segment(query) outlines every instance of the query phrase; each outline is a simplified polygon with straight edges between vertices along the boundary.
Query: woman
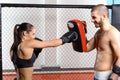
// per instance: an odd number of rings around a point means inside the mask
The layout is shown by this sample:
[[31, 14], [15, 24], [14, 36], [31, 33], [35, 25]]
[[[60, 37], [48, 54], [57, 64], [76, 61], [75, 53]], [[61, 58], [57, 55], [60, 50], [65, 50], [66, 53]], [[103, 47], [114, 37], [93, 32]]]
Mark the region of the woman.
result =
[[21, 24], [17, 24], [14, 28], [14, 41], [11, 47], [10, 51], [10, 55], [13, 62], [16, 70], [17, 71], [17, 75], [20, 77], [17, 77], [17, 80], [32, 80], [33, 68], [33, 64], [35, 61], [37, 56], [35, 55], [34, 50], [35, 48], [39, 48], [54, 47], [58, 46], [62, 44], [71, 42], [77, 40], [77, 36], [76, 32], [68, 32], [63, 35], [60, 39], [51, 40], [47, 41], [43, 41], [37, 40], [35, 38], [35, 29], [33, 25], [29, 23], [23, 23]]

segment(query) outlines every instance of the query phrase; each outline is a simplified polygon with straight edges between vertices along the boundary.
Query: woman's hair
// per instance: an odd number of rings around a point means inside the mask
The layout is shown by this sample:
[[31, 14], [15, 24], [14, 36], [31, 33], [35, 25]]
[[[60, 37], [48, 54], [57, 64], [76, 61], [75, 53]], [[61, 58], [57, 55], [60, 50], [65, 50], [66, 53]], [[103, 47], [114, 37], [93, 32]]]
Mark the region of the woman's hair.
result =
[[10, 51], [12, 51], [16, 50], [18, 46], [22, 41], [22, 37], [23, 31], [27, 31], [25, 32], [29, 33], [33, 27], [33, 25], [29, 23], [23, 23], [19, 24], [16, 24], [14, 28], [14, 41], [11, 47]]

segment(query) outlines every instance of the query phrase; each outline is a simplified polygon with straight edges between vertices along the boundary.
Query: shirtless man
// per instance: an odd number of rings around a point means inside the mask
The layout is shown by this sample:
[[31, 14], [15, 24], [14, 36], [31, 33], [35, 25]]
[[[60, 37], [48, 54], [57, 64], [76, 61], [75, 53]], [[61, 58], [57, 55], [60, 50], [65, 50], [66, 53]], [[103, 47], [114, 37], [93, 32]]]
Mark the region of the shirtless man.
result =
[[115, 27], [110, 24], [108, 16], [108, 10], [106, 6], [102, 4], [99, 4], [92, 8], [91, 13], [92, 20], [91, 20], [94, 24], [96, 28], [100, 28], [99, 29], [96, 33], [93, 38], [91, 38], [89, 42], [87, 44], [87, 51], [85, 52], [88, 52], [94, 49], [98, 50], [97, 51], [97, 54], [95, 64], [94, 66], [95, 74], [94, 80], [118, 80], [118, 78], [120, 74], [120, 36], [119, 32]]

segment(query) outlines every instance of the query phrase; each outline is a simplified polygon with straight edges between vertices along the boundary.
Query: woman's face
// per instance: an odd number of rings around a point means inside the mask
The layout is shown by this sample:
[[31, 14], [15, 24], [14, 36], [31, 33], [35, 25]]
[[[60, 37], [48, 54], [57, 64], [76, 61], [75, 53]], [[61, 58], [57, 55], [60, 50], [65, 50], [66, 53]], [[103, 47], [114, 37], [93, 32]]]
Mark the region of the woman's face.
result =
[[29, 33], [26, 31], [23, 32], [23, 35], [24, 39], [28, 39], [26, 40], [30, 39], [34, 39], [35, 37], [35, 28], [33, 27]]
[[34, 39], [35, 37], [35, 28], [33, 26], [32, 30], [28, 33], [28, 38], [30, 39]]

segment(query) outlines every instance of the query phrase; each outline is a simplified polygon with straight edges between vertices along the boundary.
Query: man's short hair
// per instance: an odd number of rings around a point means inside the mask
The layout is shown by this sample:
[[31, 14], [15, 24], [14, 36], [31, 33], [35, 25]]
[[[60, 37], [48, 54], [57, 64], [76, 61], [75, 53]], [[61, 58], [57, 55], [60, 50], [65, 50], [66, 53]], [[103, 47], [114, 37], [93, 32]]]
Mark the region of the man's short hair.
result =
[[95, 5], [91, 10], [91, 12], [95, 11], [96, 10], [101, 14], [106, 13], [107, 15], [108, 16], [109, 16], [109, 12], [107, 7], [103, 4], [97, 4], [99, 5]]

